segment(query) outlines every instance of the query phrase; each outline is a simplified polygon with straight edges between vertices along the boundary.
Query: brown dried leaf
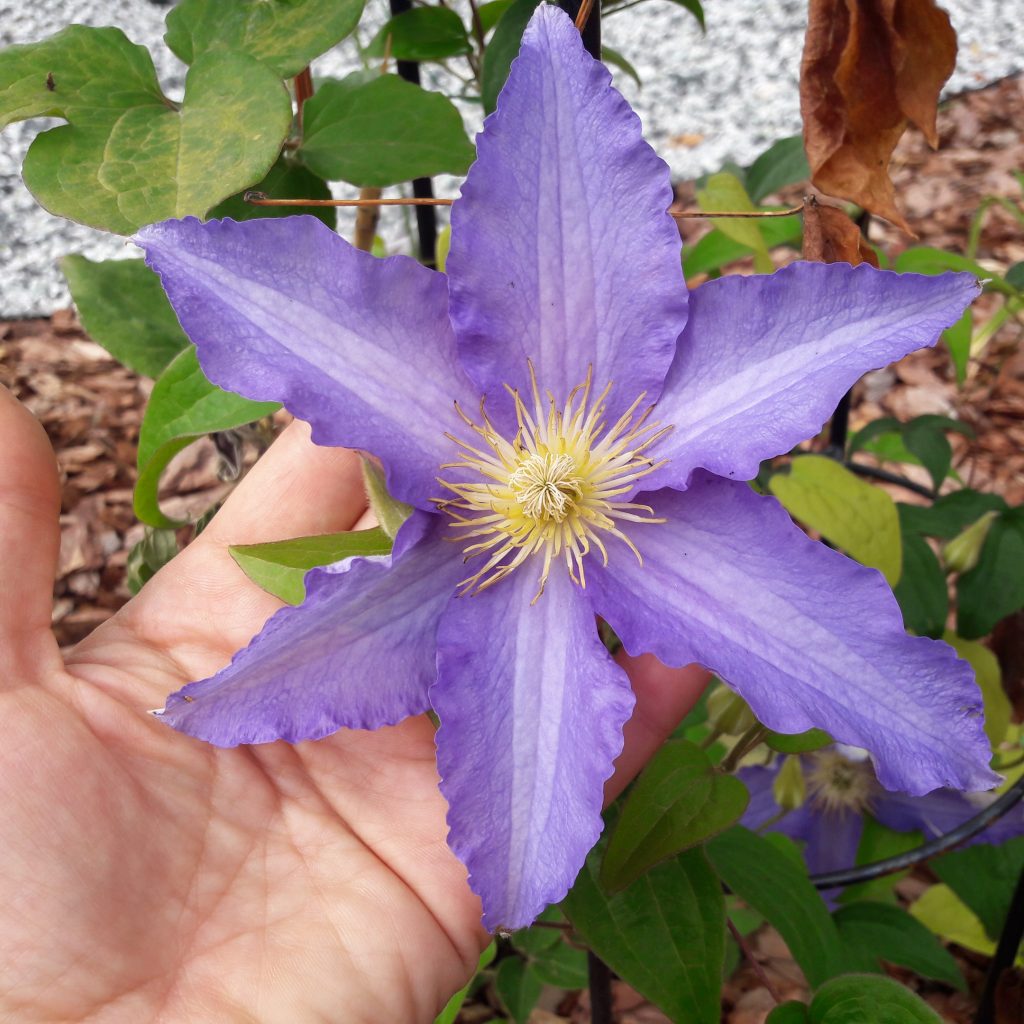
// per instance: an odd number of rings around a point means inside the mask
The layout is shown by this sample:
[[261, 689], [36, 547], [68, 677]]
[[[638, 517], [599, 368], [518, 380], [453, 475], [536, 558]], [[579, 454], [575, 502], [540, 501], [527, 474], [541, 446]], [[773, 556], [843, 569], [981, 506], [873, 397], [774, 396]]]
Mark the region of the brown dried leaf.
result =
[[809, 21], [802, 62], [800, 88], [805, 145], [814, 185], [824, 192], [849, 199], [911, 232], [895, 202], [894, 188], [888, 174], [889, 159], [909, 120], [919, 127], [934, 147], [937, 143], [936, 116], [939, 91], [955, 67], [956, 37], [947, 15], [931, 0], [810, 0]]
[[840, 209], [818, 203], [813, 196], [806, 201], [803, 213], [803, 257], [808, 260], [828, 263], [845, 262], [855, 266], [865, 262], [877, 268], [879, 264], [876, 253], [864, 240], [860, 228]]

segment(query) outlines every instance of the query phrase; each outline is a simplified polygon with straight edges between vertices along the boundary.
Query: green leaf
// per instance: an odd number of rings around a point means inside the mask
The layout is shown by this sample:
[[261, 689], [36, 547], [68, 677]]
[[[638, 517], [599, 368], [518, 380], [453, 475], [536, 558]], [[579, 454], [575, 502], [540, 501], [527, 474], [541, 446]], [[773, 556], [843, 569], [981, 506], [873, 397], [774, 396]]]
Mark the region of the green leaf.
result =
[[894, 268], [897, 272], [905, 273], [909, 272], [930, 275], [935, 275], [951, 271], [970, 273], [981, 279], [987, 279], [992, 277], [991, 273], [975, 261], [958, 254], [931, 247], [920, 246], [907, 249], [896, 258]]
[[[474, 978], [465, 986], [453, 995], [441, 1013], [435, 1019], [434, 1024], [454, 1024], [457, 1017], [473, 984]], [[492, 940], [480, 955], [477, 968], [477, 976], [493, 961], [497, 949], [496, 942]]]
[[775, 751], [786, 754], [798, 754], [814, 751], [832, 743], [832, 737], [821, 729], [811, 729], [802, 733], [796, 734], [786, 734], [769, 731], [765, 738], [766, 744]]
[[[704, 189], [698, 190], [696, 198], [702, 211], [721, 211], [736, 212], [757, 210], [737, 176], [726, 171], [710, 176]], [[755, 270], [759, 273], [771, 273], [774, 269], [765, 239], [756, 220], [741, 219], [711, 218], [712, 225], [732, 239], [753, 251]]]
[[381, 187], [417, 177], [426, 177], [441, 173], [464, 174], [476, 153], [466, 134], [462, 120], [454, 105], [441, 94], [427, 91], [394, 75], [383, 75], [365, 83], [356, 78], [324, 82], [304, 106], [304, 140], [298, 155], [313, 172], [328, 180], [343, 180], [362, 187]]
[[489, 32], [494, 28], [501, 17], [512, 4], [513, 0], [489, 0], [478, 7], [478, 13], [482, 29], [485, 34]]
[[788, 185], [810, 179], [810, 170], [805, 154], [802, 134], [777, 140], [749, 166], [745, 176], [745, 185], [753, 203], [759, 203], [767, 196]]
[[938, 638], [945, 628], [949, 602], [946, 577], [935, 553], [924, 538], [906, 525], [903, 509], [910, 506], [899, 506], [903, 555], [901, 576], [894, 592], [903, 614], [905, 627], [918, 635]]
[[702, 30], [706, 30], [705, 19], [702, 3], [698, 0], [672, 0], [672, 2], [690, 12], [697, 20]]
[[[289, 198], [331, 199], [332, 194], [326, 182], [302, 165], [287, 157], [281, 156], [263, 179], [252, 186], [252, 190], [259, 191], [273, 198]], [[220, 203], [208, 213], [208, 218], [229, 218], [240, 221], [291, 216], [301, 213], [315, 216], [333, 230], [336, 226], [336, 210], [332, 207], [313, 206], [307, 208], [283, 206], [260, 206], [244, 201], [247, 189]]]
[[156, 274], [141, 260], [133, 259], [93, 262], [81, 255], [68, 255], [61, 260], [61, 266], [83, 325], [92, 339], [102, 346], [118, 361], [144, 376], [157, 377], [174, 357], [189, 344]]
[[511, 63], [518, 53], [525, 28], [540, 0], [513, 0], [512, 4], [500, 17], [495, 27], [494, 33], [484, 53], [481, 72], [481, 87], [482, 99], [485, 115], [493, 112], [500, 92], [506, 81]]
[[929, 862], [929, 866], [982, 922], [984, 929], [993, 940], [999, 936], [1004, 924], [1007, 908], [1011, 905], [1014, 889], [1024, 868], [1024, 837], [1012, 839], [997, 846], [981, 843], [946, 854]]
[[973, 321], [971, 311], [969, 307], [954, 324], [943, 331], [942, 336], [953, 360], [958, 385], [962, 385], [966, 378], [967, 366], [969, 358], [973, 331]]
[[[714, 229], [705, 235], [692, 247], [683, 251], [683, 267], [688, 278], [701, 273], [713, 272], [731, 263], [749, 256], [753, 250], [717, 229]], [[769, 249], [784, 244], [798, 245], [802, 234], [802, 225], [799, 216], [766, 219], [759, 224], [759, 231]]]
[[[512, 942], [516, 949], [530, 956], [536, 956], [551, 948], [561, 941], [561, 934], [558, 929], [541, 926], [537, 923], [530, 927], [513, 932]], [[565, 918], [557, 906], [548, 906], [536, 921], [538, 922], [563, 923]]]
[[948, 417], [935, 415], [925, 415], [916, 417], [902, 426], [902, 436], [908, 450], [919, 459], [928, 470], [936, 491], [950, 472], [952, 457], [951, 447], [945, 436], [945, 432], [954, 431], [970, 437], [974, 432], [968, 425]]
[[[144, 224], [171, 217], [203, 214], [219, 201], [260, 179], [271, 166], [291, 125], [291, 103], [280, 78], [247, 54], [226, 52], [198, 60], [188, 73], [184, 100], [180, 109], [162, 96], [149, 52], [132, 44], [120, 30], [72, 26], [40, 43], [12, 47], [0, 54], [0, 124], [35, 115], [58, 116], [70, 122], [40, 134], [31, 145], [24, 166], [24, 180], [39, 202], [50, 212], [112, 231], [128, 234]], [[56, 88], [50, 92], [44, 83], [52, 71]]]
[[508, 957], [498, 964], [495, 979], [495, 987], [503, 1005], [515, 1024], [525, 1024], [536, 1003], [541, 991], [542, 983], [526, 961], [518, 957]]
[[126, 582], [131, 594], [138, 594], [142, 588], [160, 569], [177, 555], [179, 549], [175, 530], [155, 530], [146, 526], [143, 539], [134, 545], [128, 556], [126, 566]]
[[906, 529], [928, 536], [944, 539], [954, 538], [988, 511], [1002, 511], [1008, 508], [1004, 499], [998, 495], [965, 489], [939, 498], [930, 506], [899, 505], [900, 519]]
[[300, 604], [305, 596], [304, 577], [311, 568], [333, 564], [349, 557], [381, 555], [391, 552], [392, 540], [379, 528], [311, 536], [257, 544], [232, 546], [228, 549], [235, 561], [251, 580], [270, 593], [291, 604]]
[[895, 585], [900, 576], [902, 555], [899, 517], [893, 500], [886, 492], [863, 481], [837, 462], [824, 456], [806, 455], [792, 460], [789, 474], [776, 474], [770, 478], [769, 488], [792, 515], [863, 564], [880, 570], [891, 585]]
[[212, 51], [239, 50], [265, 63], [280, 78], [296, 76], [317, 56], [325, 52], [349, 35], [359, 22], [363, 8], [363, 0], [332, 0], [327, 5], [318, 0], [182, 0], [166, 17], [167, 30], [164, 39], [169, 48], [186, 64], [191, 64], [202, 54]]
[[843, 952], [839, 933], [821, 897], [810, 882], [804, 865], [797, 863], [767, 840], [740, 826], [736, 826], [706, 843], [707, 854], [719, 875], [732, 891], [760, 913], [777, 929], [812, 986], [818, 986], [841, 971], [843, 964]]
[[583, 950], [571, 947], [562, 940], [532, 958], [533, 973], [544, 984], [568, 990], [585, 988], [588, 983], [588, 971], [586, 954]]
[[138, 450], [139, 473], [134, 495], [134, 510], [139, 519], [151, 526], [172, 529], [184, 524], [170, 519], [161, 512], [158, 501], [158, 490], [160, 475], [174, 455], [196, 439], [209, 433], [231, 429], [273, 413], [279, 407], [276, 403], [253, 402], [218, 388], [207, 379], [200, 368], [194, 347], [190, 346], [176, 357], [156, 381], [141, 426]]
[[1009, 268], [1004, 276], [1004, 281], [1019, 291], [1024, 289], [1024, 261], [1019, 261]]
[[992, 522], [977, 564], [973, 569], [959, 576], [957, 590], [957, 633], [967, 639], [976, 639], [988, 634], [1005, 617], [1024, 607], [1024, 506], [1003, 512]]
[[622, 71], [634, 80], [638, 87], [643, 86], [638, 73], [633, 65], [620, 53], [610, 47], [602, 45], [601, 50], [601, 58], [604, 63], [612, 65]]
[[725, 944], [724, 899], [720, 884], [700, 848], [690, 850], [674, 860], [658, 866], [623, 891], [608, 897], [598, 885], [598, 869], [604, 843], [593, 850], [562, 906], [578, 933], [602, 960], [625, 981], [675, 1020], [684, 1020], [692, 1024], [718, 1024], [720, 1017], [720, 996]]
[[900, 907], [889, 904], [862, 901], [840, 908], [833, 916], [848, 954], [859, 970], [878, 971], [880, 960], [910, 969], [924, 977], [944, 982], [962, 991], [967, 987], [954, 959], [922, 924]]
[[807, 1024], [807, 1006], [801, 1002], [789, 1001], [775, 1007], [767, 1017], [765, 1024]]
[[893, 417], [882, 417], [871, 421], [853, 435], [849, 440], [847, 446], [847, 456], [851, 456], [858, 451], [866, 448], [869, 443], [878, 437], [895, 432], [899, 433], [902, 429], [902, 422]]
[[934, 933], [945, 940], [986, 956], [993, 956], [997, 943], [989, 936], [977, 915], [946, 885], [933, 885], [926, 890], [923, 895], [910, 906], [909, 913]]
[[[868, 813], [863, 818], [863, 826], [855, 862], [857, 867], [902, 854], [920, 845], [925, 839], [920, 831], [899, 832], [881, 824]], [[866, 900], [894, 902], [893, 887], [909, 873], [905, 870], [846, 887], [838, 899], [843, 904]]]
[[947, 630], [941, 637], [954, 648], [959, 656], [970, 663], [983, 698], [985, 713], [985, 731], [993, 748], [997, 747], [1006, 735], [1012, 715], [1012, 705], [1004, 689], [999, 661], [990, 649], [978, 642], [964, 639]]
[[916, 995], [902, 985], [890, 978], [871, 975], [845, 975], [829, 982], [818, 990], [809, 1008], [807, 1020], [809, 1024], [931, 1024], [942, 1024], [940, 1017]]
[[749, 802], [749, 792], [739, 779], [719, 772], [706, 754], [696, 746], [683, 740], [670, 740], [661, 747], [632, 787], [609, 839], [600, 874], [602, 887], [611, 891], [622, 889], [655, 865], [723, 830], [739, 818]]
[[[366, 55], [373, 58], [383, 58], [388, 51], [394, 60], [433, 61], [472, 53], [472, 47], [461, 18], [448, 7], [418, 7], [395, 16], [387, 21], [366, 48]], [[387, 46], [390, 37], [390, 52]]]

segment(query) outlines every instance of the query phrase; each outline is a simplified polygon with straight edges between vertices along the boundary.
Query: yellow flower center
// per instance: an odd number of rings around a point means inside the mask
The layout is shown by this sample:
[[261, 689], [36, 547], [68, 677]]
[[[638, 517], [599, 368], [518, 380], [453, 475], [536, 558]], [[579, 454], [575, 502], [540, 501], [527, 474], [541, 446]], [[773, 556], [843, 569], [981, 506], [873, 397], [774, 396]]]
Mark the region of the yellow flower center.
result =
[[458, 480], [438, 480], [454, 497], [436, 500], [440, 509], [450, 514], [467, 561], [483, 559], [479, 569], [460, 583], [460, 594], [476, 592], [495, 584], [535, 556], [540, 563], [539, 588], [535, 600], [540, 597], [553, 566], [564, 564], [572, 581], [585, 587], [584, 557], [595, 547], [607, 565], [606, 538], [611, 535], [623, 541], [643, 563], [638, 549], [620, 527], [623, 522], [659, 523], [649, 506], [616, 499], [633, 490], [637, 481], [665, 463], [652, 461], [645, 452], [671, 429], [649, 421], [650, 408], [637, 415], [645, 396], [641, 394], [613, 425], [604, 422], [610, 384], [591, 403], [591, 373], [571, 392], [560, 410], [551, 391], [542, 399], [531, 363], [532, 412], [516, 390], [506, 385], [515, 403], [518, 429], [511, 441], [498, 432], [481, 404], [479, 424], [457, 407], [460, 416], [482, 441], [472, 444], [446, 434], [460, 450], [458, 460], [441, 467], [460, 471]]
[[830, 814], [861, 813], [870, 808], [877, 785], [873, 770], [867, 761], [855, 761], [845, 757], [837, 751], [822, 751], [811, 755], [812, 767], [808, 770], [806, 779], [811, 801], [823, 811]]

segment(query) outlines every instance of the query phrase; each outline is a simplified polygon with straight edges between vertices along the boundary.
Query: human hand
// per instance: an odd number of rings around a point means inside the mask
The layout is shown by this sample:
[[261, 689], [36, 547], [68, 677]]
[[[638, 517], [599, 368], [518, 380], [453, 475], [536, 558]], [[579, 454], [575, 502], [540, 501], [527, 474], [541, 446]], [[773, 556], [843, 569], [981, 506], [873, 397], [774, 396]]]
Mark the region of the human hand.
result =
[[[0, 387], [0, 634], [0, 710], [6, 733], [0, 749], [0, 817], [4, 865], [0, 882], [0, 1018], [29, 1022], [259, 1021], [428, 1022], [471, 973], [487, 937], [463, 868], [446, 846], [445, 804], [437, 788], [433, 726], [424, 716], [372, 732], [343, 730], [320, 742], [218, 749], [181, 735], [146, 713], [187, 682], [212, 674], [246, 643], [280, 603], [247, 580], [230, 556], [227, 546], [365, 526], [365, 500], [358, 458], [346, 450], [314, 447], [304, 424], [293, 423], [240, 485], [208, 528], [130, 603], [62, 659], [49, 627], [52, 582], [59, 543], [59, 492], [52, 453], [40, 426]], [[697, 699], [708, 677], [702, 669], [669, 670], [652, 659], [622, 657], [638, 700], [606, 797], [622, 789]]]

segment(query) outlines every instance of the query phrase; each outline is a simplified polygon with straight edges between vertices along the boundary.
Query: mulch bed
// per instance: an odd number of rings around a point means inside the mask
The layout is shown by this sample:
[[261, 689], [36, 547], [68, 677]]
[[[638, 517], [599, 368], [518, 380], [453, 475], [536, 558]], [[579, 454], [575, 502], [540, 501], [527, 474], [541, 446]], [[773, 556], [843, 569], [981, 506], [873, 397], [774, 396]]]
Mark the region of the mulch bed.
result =
[[[84, 334], [73, 311], [62, 310], [50, 318], [0, 323], [0, 379], [43, 423], [56, 450], [62, 481], [61, 554], [54, 594], [54, 627], [62, 647], [77, 642], [127, 600], [126, 567], [129, 552], [144, 534], [132, 511], [136, 446], [145, 402], [152, 385], [119, 365]], [[972, 215], [986, 195], [1020, 199], [1021, 191], [1011, 172], [1024, 168], [1024, 79], [1014, 78], [948, 102], [940, 113], [941, 149], [932, 153], [918, 132], [909, 132], [896, 152], [894, 176], [900, 201], [919, 237], [916, 243], [883, 222], [873, 221], [869, 234], [894, 254], [913, 243], [964, 252]], [[895, 367], [870, 374], [858, 388], [851, 420], [854, 428], [885, 414], [905, 419], [926, 413], [943, 413], [971, 424], [975, 438], [952, 437], [958, 470], [968, 486], [1002, 493], [1011, 504], [1024, 503], [1024, 352], [1021, 322], [1010, 321], [971, 365], [967, 385], [958, 390], [948, 357], [942, 349], [916, 353]], [[230, 486], [219, 479], [220, 459], [212, 443], [190, 447], [169, 470], [162, 489], [168, 513], [206, 508], [222, 498]], [[981, 234], [980, 262], [1002, 273], [1024, 257], [1024, 237], [1017, 222], [993, 206]], [[757, 975], [745, 966], [726, 983], [724, 1020], [732, 1024], [761, 1024], [773, 1003]], [[803, 980], [775, 932], [763, 928], [753, 942], [758, 957], [778, 988], [790, 998], [806, 992]], [[551, 994], [531, 1019], [534, 1024], [589, 1020], [585, 995]], [[620, 1024], [657, 1024], [668, 1019], [621, 983], [615, 983]], [[972, 1000], [934, 986], [923, 993], [947, 1020], [969, 1024]], [[485, 998], [464, 1012], [464, 1024], [494, 1016]], [[977, 958], [962, 961], [975, 989], [982, 974]], [[691, 241], [707, 228], [690, 221], [682, 229]], [[978, 302], [979, 323], [991, 312], [992, 302]], [[798, 201], [803, 190], [788, 190], [779, 201]], [[692, 202], [692, 186], [679, 186], [683, 203]], [[1024, 623], [1016, 624], [1010, 640], [1018, 647]], [[906, 475], [928, 482], [911, 467]]]

